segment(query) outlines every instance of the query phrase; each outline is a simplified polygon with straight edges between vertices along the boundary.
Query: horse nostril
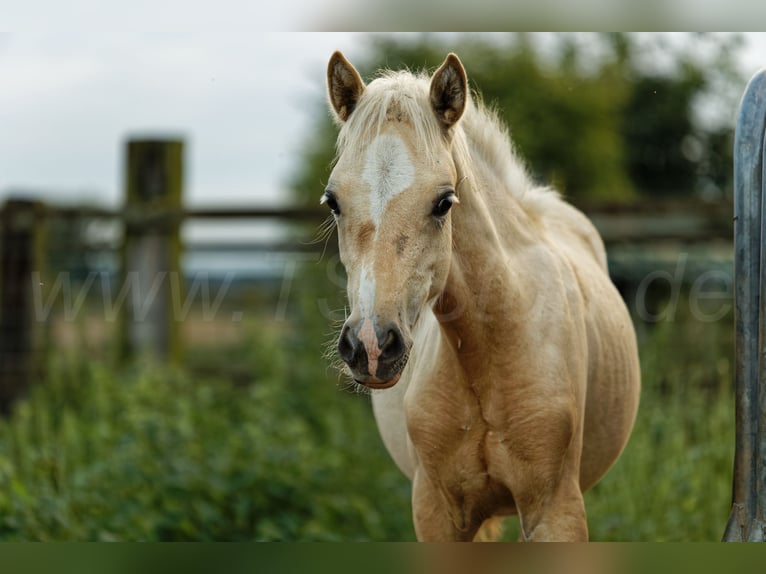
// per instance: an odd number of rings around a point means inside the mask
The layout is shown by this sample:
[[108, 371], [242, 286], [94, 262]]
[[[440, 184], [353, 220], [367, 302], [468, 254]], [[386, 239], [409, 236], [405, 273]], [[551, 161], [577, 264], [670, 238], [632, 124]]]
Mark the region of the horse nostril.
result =
[[349, 363], [353, 362], [356, 345], [354, 341], [355, 337], [348, 325], [345, 325], [342, 330], [338, 344], [338, 351], [339, 355], [344, 362]]
[[380, 349], [381, 353], [379, 359], [382, 362], [392, 362], [401, 358], [405, 351], [404, 343], [401, 335], [397, 329], [390, 329], [387, 333], [382, 345]]

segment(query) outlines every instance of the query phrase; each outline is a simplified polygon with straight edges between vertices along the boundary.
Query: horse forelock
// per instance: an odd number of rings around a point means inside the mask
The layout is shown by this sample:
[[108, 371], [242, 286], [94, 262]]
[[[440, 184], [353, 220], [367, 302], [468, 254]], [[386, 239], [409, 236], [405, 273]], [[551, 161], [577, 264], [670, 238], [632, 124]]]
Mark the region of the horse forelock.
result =
[[374, 81], [369, 84], [349, 120], [341, 127], [337, 142], [337, 158], [342, 154], [350, 154], [360, 157], [388, 123], [405, 124], [413, 130], [413, 142], [420, 153], [433, 157], [432, 151], [437, 149], [443, 141], [444, 134], [430, 107], [429, 98], [429, 81], [425, 75], [417, 75], [407, 71], [383, 71]]

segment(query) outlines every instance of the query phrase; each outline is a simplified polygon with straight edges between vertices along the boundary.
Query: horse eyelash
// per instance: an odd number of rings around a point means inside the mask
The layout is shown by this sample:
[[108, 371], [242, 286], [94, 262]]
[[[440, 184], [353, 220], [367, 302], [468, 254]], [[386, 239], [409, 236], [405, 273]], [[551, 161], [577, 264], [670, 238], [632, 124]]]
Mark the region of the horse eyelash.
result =
[[323, 242], [323, 246], [321, 254], [317, 263], [319, 263], [324, 259], [330, 239], [337, 226], [337, 221], [335, 215], [329, 215], [318, 228], [314, 238], [308, 242], [308, 245], [315, 245]]

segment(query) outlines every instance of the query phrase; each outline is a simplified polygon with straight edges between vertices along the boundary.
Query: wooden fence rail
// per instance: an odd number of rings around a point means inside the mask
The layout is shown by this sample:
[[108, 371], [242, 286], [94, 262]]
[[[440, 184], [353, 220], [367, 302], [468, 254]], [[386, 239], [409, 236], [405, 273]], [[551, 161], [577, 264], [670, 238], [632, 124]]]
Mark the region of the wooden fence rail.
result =
[[[42, 364], [35, 349], [39, 344], [39, 323], [34, 316], [28, 289], [32, 277], [42, 278], [45, 274], [44, 243], [46, 231], [53, 223], [103, 220], [117, 223], [124, 232], [117, 241], [79, 246], [88, 250], [111, 251], [117, 254], [123, 286], [130, 277], [141, 294], [151, 294], [151, 304], [141, 305], [140, 313], [129, 298], [120, 308], [119, 355], [124, 362], [138, 355], [150, 354], [165, 361], [180, 362], [181, 353], [178, 322], [171, 311], [171, 298], [184, 290], [180, 258], [181, 252], [202, 253], [291, 253], [322, 252], [324, 243], [310, 243], [310, 237], [269, 241], [193, 242], [182, 244], [180, 230], [186, 222], [277, 221], [317, 228], [328, 216], [327, 210], [320, 207], [239, 206], [183, 208], [183, 142], [176, 140], [138, 140], [128, 142], [125, 148], [125, 204], [117, 210], [88, 206], [45, 206], [37, 202], [8, 202], [0, 208], [0, 339], [0, 409], [27, 387], [38, 371], [29, 367]], [[644, 200], [632, 204], [614, 203], [582, 203], [577, 205], [590, 216], [608, 244], [633, 244], [666, 241], [696, 243], [715, 239], [730, 240], [732, 236], [731, 206], [726, 203]], [[26, 230], [26, 244], [21, 240], [21, 226]], [[159, 283], [157, 277], [168, 278]]]
[[[731, 241], [733, 232], [732, 205], [727, 200], [712, 203], [695, 200], [676, 201], [658, 200], [653, 202], [629, 203], [574, 203], [590, 217], [607, 245], [619, 242], [644, 243], [660, 241], [702, 242], [717, 239]], [[126, 207], [118, 209], [110, 209], [87, 206], [48, 206], [40, 207], [35, 217], [42, 222], [53, 220], [107, 220], [140, 229], [166, 226], [170, 227], [187, 222], [268, 220], [319, 225], [329, 217], [326, 209], [316, 208], [244, 205], [237, 207], [166, 208], [156, 207], [149, 211]], [[0, 215], [5, 209], [0, 205]]]

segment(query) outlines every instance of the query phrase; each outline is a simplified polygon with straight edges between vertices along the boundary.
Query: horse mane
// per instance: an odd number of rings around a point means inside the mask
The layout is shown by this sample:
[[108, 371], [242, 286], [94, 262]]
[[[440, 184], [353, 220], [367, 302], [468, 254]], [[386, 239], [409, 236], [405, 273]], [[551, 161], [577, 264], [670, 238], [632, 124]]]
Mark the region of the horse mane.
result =
[[[538, 215], [550, 201], [559, 199], [559, 195], [549, 188], [536, 186], [529, 175], [525, 165], [514, 149], [508, 130], [495, 109], [486, 106], [477, 92], [468, 96], [464, 114], [455, 127], [453, 154], [470, 179], [480, 178], [493, 184], [484, 186], [488, 193], [504, 193], [516, 199], [527, 212]], [[437, 149], [444, 137], [443, 129], [432, 111], [429, 100], [430, 78], [426, 73], [416, 73], [406, 70], [400, 71], [382, 70], [366, 88], [349, 120], [341, 125], [336, 146], [336, 159], [343, 153], [361, 154], [382, 130], [386, 122], [392, 120], [407, 122], [413, 127], [420, 151], [436, 159], [429, 151]]]

